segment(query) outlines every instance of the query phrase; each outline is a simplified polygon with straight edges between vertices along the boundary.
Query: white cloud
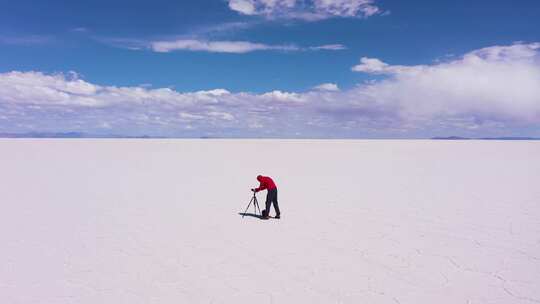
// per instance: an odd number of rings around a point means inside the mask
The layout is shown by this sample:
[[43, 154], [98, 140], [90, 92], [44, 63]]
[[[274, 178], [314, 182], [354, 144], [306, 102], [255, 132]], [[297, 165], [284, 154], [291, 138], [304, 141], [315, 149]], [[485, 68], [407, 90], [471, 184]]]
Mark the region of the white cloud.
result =
[[379, 13], [380, 9], [374, 5], [372, 0], [315, 0], [314, 2], [316, 10], [334, 16], [352, 17], [357, 15], [360, 13], [364, 16], [368, 17]]
[[302, 94], [285, 92], [278, 90], [274, 90], [274, 91], [262, 94], [261, 97], [268, 100], [272, 101], [272, 100], [289, 103], [298, 103], [305, 102], [306, 98]]
[[180, 118], [181, 118], [188, 121], [204, 119], [206, 117], [202, 115], [193, 114], [184, 112], [180, 112], [179, 114]]
[[376, 58], [361, 57], [360, 64], [352, 67], [351, 70], [357, 72], [362, 72], [372, 74], [393, 74], [409, 72], [412, 73], [416, 71], [422, 70], [426, 66], [410, 66], [394, 65], [390, 65]]
[[313, 89], [320, 91], [338, 91], [340, 90], [337, 84], [331, 83], [325, 83], [314, 87]]
[[273, 136], [294, 137], [297, 132], [307, 136], [367, 137], [372, 136], [400, 136], [424, 134], [439, 135], [444, 132], [485, 136], [492, 134], [504, 135], [540, 126], [540, 44], [520, 44], [496, 46], [469, 52], [457, 60], [427, 65], [407, 66], [391, 65], [375, 59], [363, 60], [356, 70], [372, 74], [385, 74], [385, 79], [368, 82], [347, 90], [340, 91], [336, 84], [328, 83], [322, 84], [307, 92], [288, 92], [276, 90], [265, 93], [233, 92], [222, 89], [192, 92], [181, 92], [168, 88], [121, 87], [96, 85], [81, 79], [77, 74], [46, 74], [38, 72], [18, 72], [0, 73], [0, 131], [58, 130], [63, 131], [84, 130], [89, 133], [107, 131], [115, 134], [138, 135], [142, 133], [167, 136], [196, 136], [208, 134], [215, 136]]
[[352, 71], [374, 74], [392, 74], [396, 75], [401, 74], [416, 74], [427, 71], [434, 67], [438, 68], [443, 67], [480, 64], [481, 63], [502, 63], [506, 62], [513, 63], [520, 61], [528, 60], [538, 56], [538, 51], [540, 48], [540, 43], [535, 43], [527, 44], [518, 43], [508, 46], [494, 46], [473, 51], [466, 54], [460, 59], [452, 62], [435, 65], [418, 65], [412, 66], [394, 65], [390, 65], [376, 58], [361, 57], [360, 64], [352, 67]]
[[99, 124], [99, 127], [105, 129], [110, 129], [113, 127], [107, 122], [101, 122], [101, 124]]
[[252, 0], [230, 0], [229, 3], [229, 7], [230, 9], [241, 13], [247, 15], [251, 15], [255, 14], [255, 6]]
[[175, 51], [200, 51], [216, 53], [228, 53], [241, 54], [258, 51], [312, 51], [327, 50], [332, 51], [345, 49], [345, 46], [338, 44], [334, 44], [310, 47], [305, 48], [294, 45], [270, 45], [245, 41], [208, 41], [191, 39], [189, 40], [154, 41], [150, 43], [150, 47], [153, 51], [165, 53]]
[[228, 0], [230, 9], [245, 15], [262, 15], [271, 18], [285, 18], [311, 20], [317, 20], [335, 17], [369, 17], [381, 13], [381, 10], [374, 4], [375, 0], [280, 0]]
[[531, 44], [516, 44], [509, 46], [495, 46], [470, 52], [458, 60], [430, 65], [404, 66], [387, 64], [377, 59], [361, 58], [361, 64], [353, 67], [354, 71], [376, 74], [388, 74], [389, 79], [360, 87], [357, 91], [379, 101], [392, 102], [402, 109], [402, 115], [409, 117], [419, 117], [443, 115], [470, 115], [480, 119], [509, 119], [535, 121], [540, 120], [540, 66], [539, 57], [540, 42]]
[[527, 44], [521, 43], [517, 43], [510, 46], [497, 46], [489, 47], [473, 51], [469, 53], [464, 56], [464, 60], [470, 61], [474, 61], [478, 59], [478, 58], [493, 61], [512, 61], [516, 59], [524, 59], [529, 58], [538, 57], [538, 51], [540, 48], [540, 43], [533, 43]]
[[97, 105], [102, 102], [94, 98], [98, 91], [99, 87], [85, 81], [78, 79], [76, 74], [64, 75], [48, 75], [37, 72], [16, 72], [0, 74], [0, 93], [2, 100], [9, 102], [27, 102], [37, 104], [69, 104], [74, 103], [84, 105]]
[[217, 118], [228, 121], [232, 121], [236, 118], [233, 117], [235, 116], [229, 113], [225, 112], [223, 112], [212, 111], [205, 114], [209, 115], [208, 116]]
[[308, 49], [315, 50], [343, 50], [347, 49], [346, 46], [345, 46], [341, 44], [329, 44], [327, 45], [323, 45], [319, 46], [311, 47]]
[[245, 41], [212, 41], [190, 40], [177, 40], [173, 41], [157, 41], [151, 43], [151, 49], [157, 52], [169, 52], [178, 50], [197, 51], [202, 51], [220, 53], [236, 53], [238, 54], [266, 50], [271, 50], [290, 51], [297, 50], [297, 48], [293, 46], [275, 46], [258, 43], [254, 43]]
[[216, 96], [222, 96], [226, 95], [231, 94], [228, 90], [222, 89], [213, 89], [215, 90], [199, 91], [195, 92], [195, 94], [207, 95]]
[[352, 68], [353, 71], [360, 72], [372, 73], [374, 74], [381, 73], [385, 73], [388, 71], [389, 65], [385, 63], [378, 59], [374, 58], [362, 57], [360, 60], [360, 64], [353, 67]]

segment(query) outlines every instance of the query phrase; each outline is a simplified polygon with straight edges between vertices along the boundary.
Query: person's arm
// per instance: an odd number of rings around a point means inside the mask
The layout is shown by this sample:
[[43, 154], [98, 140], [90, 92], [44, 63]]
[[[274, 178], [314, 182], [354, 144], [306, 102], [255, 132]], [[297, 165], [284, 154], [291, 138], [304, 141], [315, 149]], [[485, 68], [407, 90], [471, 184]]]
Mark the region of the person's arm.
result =
[[260, 186], [254, 190], [256, 191], [254, 192], [258, 192], [266, 189], [267, 187], [266, 183], [265, 183], [261, 181], [260, 184]]

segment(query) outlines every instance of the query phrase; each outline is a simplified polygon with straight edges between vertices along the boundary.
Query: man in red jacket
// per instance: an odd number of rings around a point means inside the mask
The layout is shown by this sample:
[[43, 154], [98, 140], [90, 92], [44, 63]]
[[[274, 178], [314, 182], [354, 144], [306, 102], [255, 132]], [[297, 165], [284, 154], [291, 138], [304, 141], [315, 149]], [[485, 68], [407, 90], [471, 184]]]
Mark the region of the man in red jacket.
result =
[[251, 189], [252, 191], [257, 192], [267, 189], [266, 207], [262, 214], [262, 219], [268, 219], [269, 217], [270, 206], [273, 202], [273, 204], [276, 214], [275, 218], [278, 219], [280, 218], [280, 212], [278, 204], [277, 195], [277, 187], [272, 179], [269, 177], [258, 175], [257, 179], [260, 183], [259, 187], [255, 189]]

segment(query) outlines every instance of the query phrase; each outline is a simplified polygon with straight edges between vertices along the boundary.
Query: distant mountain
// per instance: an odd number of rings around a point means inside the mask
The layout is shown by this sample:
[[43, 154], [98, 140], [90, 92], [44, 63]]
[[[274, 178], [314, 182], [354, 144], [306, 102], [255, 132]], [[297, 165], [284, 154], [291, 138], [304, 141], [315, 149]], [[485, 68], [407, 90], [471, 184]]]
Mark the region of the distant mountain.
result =
[[478, 138], [481, 140], [540, 140], [540, 138], [526, 137], [497, 137], [493, 138]]
[[540, 138], [528, 137], [495, 137], [475, 138], [470, 138], [454, 136], [450, 136], [448, 137], [434, 137], [430, 139], [435, 140], [540, 140]]
[[[79, 138], [94, 139], [105, 139], [109, 138], [114, 139], [153, 139], [176, 138], [188, 138], [211, 139], [220, 139], [225, 137], [212, 136], [190, 137], [166, 137], [142, 135], [138, 136], [131, 136], [112, 134], [104, 134], [98, 135], [79, 132], [31, 132], [27, 133], [0, 133], [0, 138], [54, 138], [75, 139]], [[495, 137], [473, 138], [454, 136], [449, 136], [447, 137], [434, 137], [430, 140], [456, 140], [454, 141], [463, 140], [505, 140], [509, 141], [530, 140], [540, 140], [540, 138], [528, 137]]]
[[81, 138], [85, 137], [85, 133], [75, 132], [58, 133], [40, 132], [32, 132], [28, 133], [0, 133], [0, 137], [3, 138]]
[[447, 137], [434, 137], [430, 139], [437, 140], [470, 140], [471, 138], [460, 137], [456, 136], [451, 136]]
[[31, 132], [27, 133], [0, 133], [0, 138], [74, 138], [72, 139], [81, 138], [141, 138], [145, 139], [148, 138], [165, 138], [163, 137], [156, 137], [144, 135], [140, 136], [129, 136], [110, 134], [100, 135], [81, 133], [83, 132], [65, 132], [61, 133], [49, 132]]

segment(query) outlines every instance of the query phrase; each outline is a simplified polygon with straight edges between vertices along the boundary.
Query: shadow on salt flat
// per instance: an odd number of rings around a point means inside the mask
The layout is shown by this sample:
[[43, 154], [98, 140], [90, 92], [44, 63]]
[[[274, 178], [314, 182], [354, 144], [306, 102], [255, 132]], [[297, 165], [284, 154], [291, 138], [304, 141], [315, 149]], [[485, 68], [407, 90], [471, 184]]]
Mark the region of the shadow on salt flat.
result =
[[249, 217], [254, 217], [260, 219], [261, 219], [261, 216], [253, 213], [247, 213], [239, 212], [238, 214], [242, 216], [242, 217], [246, 216]]

